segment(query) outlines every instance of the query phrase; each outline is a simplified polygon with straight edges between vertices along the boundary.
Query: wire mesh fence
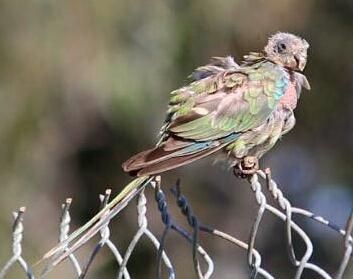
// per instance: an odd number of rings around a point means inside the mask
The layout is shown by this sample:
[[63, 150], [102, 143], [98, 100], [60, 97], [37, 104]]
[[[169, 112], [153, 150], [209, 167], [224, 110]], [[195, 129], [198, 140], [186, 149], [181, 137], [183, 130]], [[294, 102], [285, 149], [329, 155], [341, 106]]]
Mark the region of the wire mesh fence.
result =
[[[121, 279], [131, 279], [131, 274], [128, 268], [128, 263], [137, 244], [141, 241], [150, 241], [157, 252], [156, 278], [162, 278], [162, 264], [167, 271], [167, 277], [172, 279], [177, 277], [177, 271], [164, 248], [166, 243], [166, 236], [171, 230], [176, 232], [191, 244], [194, 268], [198, 278], [211, 278], [214, 272], [214, 261], [199, 241], [199, 235], [205, 233], [221, 239], [237, 248], [246, 250], [250, 278], [275, 278], [276, 270], [268, 270], [264, 269], [260, 252], [256, 248], [256, 240], [260, 226], [264, 226], [263, 217], [266, 211], [282, 221], [286, 227], [285, 234], [289, 260], [296, 270], [294, 279], [302, 278], [304, 270], [310, 270], [316, 274], [318, 278], [333, 279], [343, 278], [348, 265], [352, 260], [352, 250], [353, 212], [347, 221], [346, 228], [342, 229], [322, 217], [304, 209], [294, 207], [283, 194], [276, 182], [272, 179], [270, 169], [259, 171], [247, 179], [254, 195], [258, 207], [256, 217], [251, 230], [248, 241], [243, 241], [234, 236], [212, 227], [204, 224], [194, 213], [190, 203], [181, 191], [179, 180], [172, 189], [177, 204], [190, 227], [186, 228], [176, 223], [169, 211], [166, 196], [162, 189], [160, 177], [154, 178], [147, 187], [143, 189], [136, 195], [137, 201], [137, 218], [138, 228], [136, 232], [124, 253], [119, 248], [110, 238], [109, 218], [100, 229], [98, 233], [99, 240], [88, 257], [86, 262], [80, 262], [67, 244], [64, 245], [61, 255], [67, 253], [67, 259], [72, 265], [74, 271], [73, 278], [86, 278], [92, 264], [102, 247], [108, 247], [119, 268], [116, 278]], [[334, 274], [330, 274], [322, 267], [311, 262], [314, 249], [313, 243], [308, 235], [293, 219], [294, 214], [313, 220], [334, 231], [342, 240], [344, 252], [337, 270]], [[0, 268], [0, 279], [5, 278], [8, 272], [15, 264], [19, 264], [24, 274], [29, 278], [45, 278], [51, 271], [55, 272], [53, 262], [48, 263], [38, 275], [33, 273], [30, 263], [22, 256], [22, 243], [24, 227], [23, 223], [26, 207], [22, 207], [14, 213], [14, 220], [12, 232], [12, 254], [9, 260]], [[160, 213], [161, 221], [164, 225], [164, 230], [160, 239], [149, 228], [148, 219], [146, 215], [147, 209], [147, 200], [144, 191], [154, 191], [154, 196]], [[72, 200], [68, 198], [62, 205], [62, 212], [59, 229], [59, 243], [65, 243], [70, 231], [70, 207]], [[304, 253], [299, 253], [295, 250], [293, 241], [294, 235], [298, 236], [303, 242], [305, 246]], [[106, 207], [112, 194], [109, 188], [104, 194], [100, 195], [101, 209]], [[122, 206], [122, 208], [126, 206], [131, 200]], [[108, 215], [109, 211], [104, 212]]]

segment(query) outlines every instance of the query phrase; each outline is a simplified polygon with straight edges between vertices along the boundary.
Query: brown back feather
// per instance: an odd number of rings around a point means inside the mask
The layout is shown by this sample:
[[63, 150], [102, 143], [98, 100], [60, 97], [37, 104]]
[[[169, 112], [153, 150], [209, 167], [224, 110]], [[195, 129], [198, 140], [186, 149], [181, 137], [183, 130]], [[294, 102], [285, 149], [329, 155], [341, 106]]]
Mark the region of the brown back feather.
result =
[[158, 174], [190, 163], [207, 156], [215, 152], [223, 147], [225, 145], [220, 145], [200, 152], [188, 155], [176, 157], [170, 157], [164, 160], [160, 160], [159, 162], [153, 164], [149, 164], [145, 167], [142, 168], [138, 171], [134, 173], [138, 176], [153, 175]]
[[173, 157], [173, 153], [174, 153], [183, 148], [193, 143], [194, 142], [183, 140], [179, 140], [171, 137], [164, 142], [164, 143], [157, 147], [139, 153], [133, 156], [122, 164], [123, 170], [126, 172], [130, 172], [134, 170], [138, 170], [152, 164], [154, 164], [164, 160], [170, 157]]
[[184, 155], [176, 154], [180, 150], [193, 143], [194, 142], [170, 138], [166, 142], [159, 146], [142, 152], [135, 155], [125, 162], [122, 166], [125, 172], [129, 172], [130, 174], [135, 176], [150, 175], [156, 174], [182, 166], [204, 157], [219, 150], [224, 147], [227, 143], [216, 145], [208, 149], [197, 152]]

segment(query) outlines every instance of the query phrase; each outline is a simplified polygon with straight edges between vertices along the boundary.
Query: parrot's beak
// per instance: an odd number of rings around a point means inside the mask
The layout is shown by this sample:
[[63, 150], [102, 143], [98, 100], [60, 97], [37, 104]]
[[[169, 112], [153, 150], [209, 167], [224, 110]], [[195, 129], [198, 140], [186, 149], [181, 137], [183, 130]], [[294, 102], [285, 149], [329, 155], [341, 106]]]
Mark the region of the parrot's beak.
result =
[[299, 55], [295, 55], [294, 58], [296, 62], [297, 69], [300, 69], [298, 70], [303, 71], [306, 65], [306, 58], [302, 57], [304, 56]]

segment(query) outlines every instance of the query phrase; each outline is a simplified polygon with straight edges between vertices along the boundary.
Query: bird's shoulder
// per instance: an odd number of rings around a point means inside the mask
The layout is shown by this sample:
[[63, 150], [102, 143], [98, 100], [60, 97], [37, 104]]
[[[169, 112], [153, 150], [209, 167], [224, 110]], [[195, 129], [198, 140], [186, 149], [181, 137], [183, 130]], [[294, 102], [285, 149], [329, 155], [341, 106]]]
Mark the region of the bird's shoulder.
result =
[[193, 108], [201, 103], [212, 102], [217, 103], [222, 98], [229, 94], [234, 95], [239, 95], [239, 100], [249, 101], [251, 99], [264, 95], [275, 100], [270, 100], [271, 108], [283, 94], [283, 88], [288, 85], [289, 77], [285, 69], [268, 60], [261, 58], [255, 59], [251, 61], [247, 60], [240, 66], [230, 57], [221, 58], [217, 57], [217, 64], [213, 63], [197, 68], [193, 74], [194, 80], [186, 85], [171, 92], [171, 95], [168, 108], [168, 114], [178, 117], [189, 113]]
[[166, 120], [161, 130], [161, 135], [171, 133], [175, 134], [180, 137], [201, 140], [216, 138], [226, 135], [232, 132], [240, 132], [257, 126], [260, 122], [265, 120], [275, 107], [283, 93], [288, 82], [288, 75], [285, 70], [272, 62], [265, 59], [258, 59], [251, 62], [248, 60], [240, 66], [234, 67], [223, 67], [223, 70], [219, 70], [207, 76], [194, 81], [172, 92], [168, 108]]

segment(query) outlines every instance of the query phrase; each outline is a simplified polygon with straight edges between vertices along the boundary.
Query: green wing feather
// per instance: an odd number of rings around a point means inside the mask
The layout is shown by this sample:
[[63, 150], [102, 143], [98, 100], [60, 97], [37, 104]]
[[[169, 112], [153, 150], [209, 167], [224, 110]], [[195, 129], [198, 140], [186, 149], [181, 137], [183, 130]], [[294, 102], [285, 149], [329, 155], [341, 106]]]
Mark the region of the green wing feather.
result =
[[268, 118], [285, 92], [289, 81], [288, 73], [284, 69], [269, 61], [263, 60], [253, 64], [227, 70], [221, 72], [193, 82], [187, 86], [172, 92], [167, 122], [162, 133], [170, 133], [182, 138], [199, 141], [218, 139], [235, 132], [243, 132], [259, 125]]

